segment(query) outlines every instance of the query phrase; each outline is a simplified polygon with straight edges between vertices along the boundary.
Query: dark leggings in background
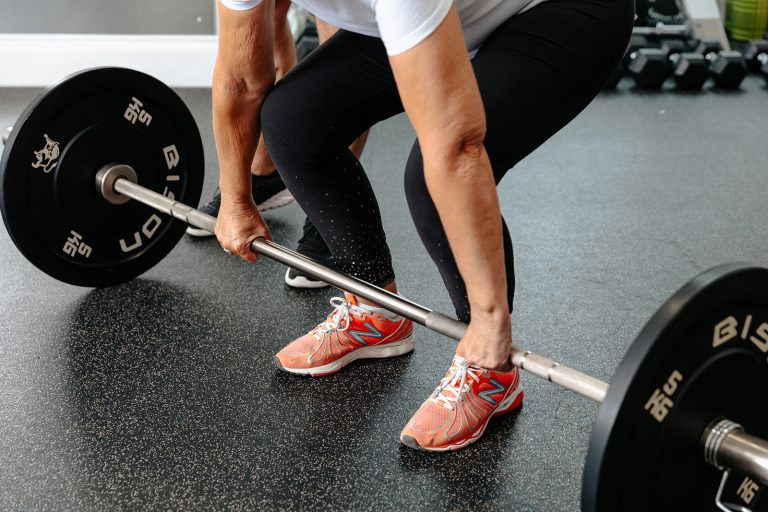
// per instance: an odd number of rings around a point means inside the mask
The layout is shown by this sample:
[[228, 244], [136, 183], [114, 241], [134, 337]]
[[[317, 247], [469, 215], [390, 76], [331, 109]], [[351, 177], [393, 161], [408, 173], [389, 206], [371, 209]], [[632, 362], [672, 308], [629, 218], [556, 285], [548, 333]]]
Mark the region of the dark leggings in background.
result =
[[[289, 190], [325, 239], [340, 270], [383, 287], [395, 278], [377, 203], [363, 168], [347, 146], [372, 125], [403, 111], [385, 49], [380, 39], [341, 30], [282, 79], [266, 99], [261, 111], [262, 128], [268, 150]], [[630, 36], [634, 13], [632, 0], [549, 0], [508, 20], [488, 37], [472, 61], [488, 120], [485, 144], [497, 184], [506, 172], [569, 122], [593, 100], [622, 56]], [[410, 211], [422, 241], [438, 267], [460, 320], [469, 322], [469, 307], [466, 292], [438, 215], [425, 185], [421, 153], [417, 141], [412, 147], [405, 172], [405, 189]], [[515, 286], [512, 243], [505, 223], [504, 228], [506, 266], [510, 308]]]

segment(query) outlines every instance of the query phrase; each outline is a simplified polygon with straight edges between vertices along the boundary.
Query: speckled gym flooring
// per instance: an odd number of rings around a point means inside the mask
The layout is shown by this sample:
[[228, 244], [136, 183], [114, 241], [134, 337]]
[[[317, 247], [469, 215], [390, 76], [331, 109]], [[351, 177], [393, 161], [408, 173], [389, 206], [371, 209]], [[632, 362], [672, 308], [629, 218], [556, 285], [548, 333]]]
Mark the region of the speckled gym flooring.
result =
[[[454, 343], [419, 327], [415, 353], [397, 359], [355, 363], [336, 376], [322, 379], [297, 378], [274, 369], [272, 355], [327, 314], [332, 291], [293, 291], [283, 285], [284, 268], [268, 259], [251, 266], [224, 255], [214, 240], [184, 239], [166, 259], [138, 280], [109, 289], [83, 289], [57, 283], [27, 263], [0, 228], [0, 510], [241, 510], [252, 509], [573, 511], [579, 509], [582, 469], [597, 404], [527, 375], [525, 407], [492, 423], [483, 439], [463, 452], [433, 455], [409, 450], [398, 443], [398, 432], [448, 368]], [[762, 80], [751, 76], [737, 93], [631, 93], [625, 81], [618, 92], [602, 94], [583, 114], [510, 173], [500, 187], [501, 203], [515, 241], [518, 288], [513, 319], [515, 337], [521, 345], [608, 381], [636, 333], [666, 298], [698, 272], [722, 262], [742, 260], [768, 266], [768, 171], [765, 130], [768, 119], [768, 92]], [[440, 311], [451, 313], [448, 297], [412, 226], [402, 191], [402, 171], [413, 134], [406, 117], [400, 116], [374, 127], [362, 160], [377, 191], [403, 295]], [[216, 184], [216, 171], [211, 130], [209, 90], [180, 90], [199, 122], [207, 153], [206, 199]], [[302, 211], [294, 204], [266, 214], [276, 240], [293, 248], [301, 232]], [[0, 128], [10, 124], [38, 91], [0, 89]]]

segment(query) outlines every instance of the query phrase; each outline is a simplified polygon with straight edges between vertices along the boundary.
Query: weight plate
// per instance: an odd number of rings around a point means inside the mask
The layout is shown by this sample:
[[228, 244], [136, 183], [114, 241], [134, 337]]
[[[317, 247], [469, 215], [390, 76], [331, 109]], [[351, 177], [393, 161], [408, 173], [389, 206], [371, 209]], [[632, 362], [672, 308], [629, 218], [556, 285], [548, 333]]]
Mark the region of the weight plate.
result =
[[[715, 499], [722, 473], [705, 462], [701, 439], [706, 428], [715, 418], [724, 417], [743, 425], [747, 432], [764, 438], [768, 437], [768, 404], [764, 397], [768, 384], [768, 269], [729, 263], [699, 275], [670, 298], [647, 324], [629, 350], [613, 378], [594, 425], [583, 478], [582, 503], [584, 511], [717, 510]], [[745, 493], [740, 480], [727, 489], [725, 499], [757, 511], [768, 510], [768, 502], [760, 503], [759, 489]]]
[[145, 272], [168, 254], [183, 235], [186, 224], [133, 201], [120, 205], [110, 204], [98, 196], [94, 177], [102, 166], [117, 163], [129, 165], [137, 172], [139, 184], [187, 204], [198, 205], [204, 174], [203, 149], [199, 133], [192, 115], [177, 94], [157, 79], [143, 73], [123, 68], [98, 68], [77, 73], [46, 90], [21, 115], [9, 137], [0, 164], [0, 211], [11, 238], [25, 257], [36, 266], [58, 280], [75, 285], [95, 287], [108, 286], [129, 280]]

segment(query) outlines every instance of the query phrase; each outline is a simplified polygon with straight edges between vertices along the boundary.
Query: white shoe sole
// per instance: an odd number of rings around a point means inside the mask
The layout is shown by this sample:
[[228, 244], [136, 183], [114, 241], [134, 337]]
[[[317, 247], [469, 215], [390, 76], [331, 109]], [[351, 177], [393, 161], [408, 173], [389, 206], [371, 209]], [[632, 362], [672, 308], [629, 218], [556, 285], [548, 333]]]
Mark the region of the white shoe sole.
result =
[[275, 363], [281, 369], [292, 374], [308, 376], [318, 376], [330, 374], [340, 371], [343, 367], [352, 362], [359, 359], [369, 359], [395, 357], [410, 352], [414, 349], [415, 342], [415, 338], [413, 334], [399, 341], [382, 345], [365, 346], [357, 349], [329, 364], [323, 366], [311, 368], [288, 368], [284, 367], [275, 355]]
[[[295, 200], [289, 191], [286, 189], [276, 194], [257, 206], [259, 211], [262, 212], [288, 205]], [[206, 230], [191, 226], [188, 226], [186, 233], [191, 236], [198, 237], [206, 237], [213, 236], [213, 234]]]
[[319, 280], [309, 279], [303, 276], [298, 276], [292, 279], [289, 274], [290, 274], [291, 269], [287, 269], [284, 280], [287, 285], [294, 288], [309, 289], [318, 289], [323, 288], [331, 286], [324, 282]]
[[292, 194], [286, 189], [285, 189], [280, 192], [269, 198], [257, 206], [259, 211], [262, 212], [277, 208], [288, 205], [294, 201]]
[[[484, 425], [471, 436], [463, 441], [463, 442], [443, 447], [423, 447], [411, 436], [400, 436], [401, 443], [411, 448], [422, 451], [435, 452], [455, 451], [465, 447], [475, 442], [481, 438], [491, 419], [508, 411], [523, 393], [522, 383], [518, 383], [518, 385], [514, 392], [507, 397], [487, 420]], [[516, 408], [522, 406], [522, 400], [517, 404]]]

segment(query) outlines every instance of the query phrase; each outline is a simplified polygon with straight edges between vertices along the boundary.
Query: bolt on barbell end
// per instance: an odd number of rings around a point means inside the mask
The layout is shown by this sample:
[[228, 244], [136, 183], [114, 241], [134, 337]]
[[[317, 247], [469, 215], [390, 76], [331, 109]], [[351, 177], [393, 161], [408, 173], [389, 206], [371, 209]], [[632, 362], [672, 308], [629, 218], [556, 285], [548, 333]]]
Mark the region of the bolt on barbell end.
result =
[[5, 145], [14, 127], [10, 126], [4, 130], [1, 140], [2, 141], [2, 145]]

